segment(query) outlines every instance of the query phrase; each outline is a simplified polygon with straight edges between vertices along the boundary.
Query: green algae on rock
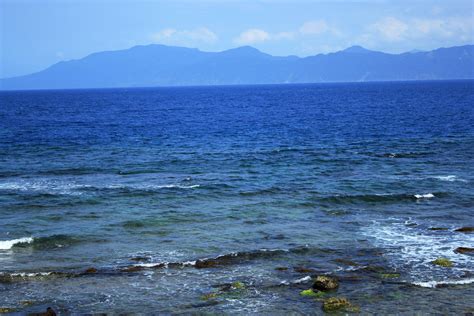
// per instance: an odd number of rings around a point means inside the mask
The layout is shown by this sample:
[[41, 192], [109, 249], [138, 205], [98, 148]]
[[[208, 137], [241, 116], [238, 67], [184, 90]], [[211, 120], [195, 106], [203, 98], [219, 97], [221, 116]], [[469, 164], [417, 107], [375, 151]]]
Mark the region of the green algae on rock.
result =
[[342, 310], [349, 311], [357, 311], [357, 307], [354, 307], [346, 298], [340, 297], [333, 297], [326, 299], [323, 303], [322, 308], [325, 312], [329, 312]]
[[433, 264], [444, 267], [452, 267], [453, 265], [453, 264], [449, 259], [445, 258], [439, 258], [431, 262], [433, 263]]
[[384, 279], [397, 278], [401, 277], [399, 273], [382, 273], [378, 275], [380, 276], [380, 277]]

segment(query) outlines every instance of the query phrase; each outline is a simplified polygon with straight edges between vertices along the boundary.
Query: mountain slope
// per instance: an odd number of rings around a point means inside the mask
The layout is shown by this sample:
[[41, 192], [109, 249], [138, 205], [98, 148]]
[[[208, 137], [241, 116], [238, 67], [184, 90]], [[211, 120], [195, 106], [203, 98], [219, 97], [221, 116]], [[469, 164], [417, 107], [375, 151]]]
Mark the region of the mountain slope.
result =
[[474, 78], [474, 45], [438, 49], [427, 52], [412, 52], [401, 54], [389, 54], [368, 50], [359, 46], [354, 46], [339, 52], [302, 58], [294, 56], [282, 57], [271, 56], [251, 47], [246, 46], [219, 52], [203, 52], [196, 49], [159, 45], [136, 46], [126, 50], [95, 53], [81, 59], [57, 63], [42, 71], [30, 75], [0, 80], [0, 89], [8, 90], [15, 89], [103, 88], [120, 87], [234, 84], [293, 83], [366, 81], [445, 79], [467, 79]]

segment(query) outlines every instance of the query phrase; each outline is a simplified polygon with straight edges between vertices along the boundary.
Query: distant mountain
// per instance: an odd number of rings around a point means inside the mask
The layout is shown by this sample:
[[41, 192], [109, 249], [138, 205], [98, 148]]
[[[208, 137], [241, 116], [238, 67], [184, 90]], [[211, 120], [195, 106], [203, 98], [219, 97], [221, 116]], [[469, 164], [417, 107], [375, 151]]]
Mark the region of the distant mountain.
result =
[[246, 46], [219, 52], [203, 52], [197, 49], [159, 45], [134, 46], [125, 50], [95, 53], [78, 60], [59, 62], [42, 71], [28, 75], [0, 80], [0, 89], [8, 90], [19, 89], [105, 88], [116, 87], [175, 86], [186, 85], [211, 85], [293, 83], [339, 82], [414, 80], [462, 79], [474, 79], [474, 45], [438, 49], [427, 52], [409, 52], [401, 54], [390, 54], [368, 50], [359, 46], [354, 46], [338, 52], [301, 58], [295, 56], [279, 57], [266, 54], [250, 46]]

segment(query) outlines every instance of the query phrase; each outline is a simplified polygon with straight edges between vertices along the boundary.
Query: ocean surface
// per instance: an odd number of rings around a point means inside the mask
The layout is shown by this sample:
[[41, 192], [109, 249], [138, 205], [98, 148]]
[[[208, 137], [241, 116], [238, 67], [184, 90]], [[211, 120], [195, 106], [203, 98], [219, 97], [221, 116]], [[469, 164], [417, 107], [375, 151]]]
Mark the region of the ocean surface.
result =
[[[48, 305], [61, 314], [110, 313], [181, 314], [186, 313], [287, 315], [292, 314], [322, 314], [321, 300], [300, 296], [300, 292], [311, 287], [313, 276], [325, 274], [339, 278], [339, 290], [325, 295], [347, 297], [363, 314], [474, 313], [474, 256], [453, 251], [458, 247], [474, 247], [474, 234], [455, 229], [474, 226], [474, 81], [282, 85], [0, 92], [0, 307], [23, 313], [44, 311]], [[439, 257], [448, 258], [454, 265], [448, 269], [431, 263]]]

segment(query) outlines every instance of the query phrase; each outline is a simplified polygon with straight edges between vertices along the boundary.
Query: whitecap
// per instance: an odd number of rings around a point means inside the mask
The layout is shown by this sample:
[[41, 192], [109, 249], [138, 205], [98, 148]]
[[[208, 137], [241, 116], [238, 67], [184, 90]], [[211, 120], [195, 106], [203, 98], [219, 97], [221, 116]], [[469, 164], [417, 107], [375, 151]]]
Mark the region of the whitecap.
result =
[[434, 198], [435, 196], [435, 195], [431, 193], [426, 193], [428, 194], [415, 194], [414, 197], [418, 199], [423, 199]]
[[442, 181], [453, 182], [457, 181], [462, 182], [467, 182], [466, 180], [459, 178], [455, 175], [448, 175], [446, 176], [435, 176], [432, 178]]
[[439, 286], [448, 285], [464, 285], [474, 283], [474, 278], [469, 278], [467, 279], [454, 280], [440, 281], [436, 281], [416, 282], [411, 283], [413, 284], [422, 287], [431, 288], [435, 288]]
[[0, 250], [7, 250], [11, 249], [14, 245], [21, 243], [29, 243], [33, 242], [34, 239], [31, 237], [24, 237], [22, 238], [17, 239], [2, 241], [0, 241]]

